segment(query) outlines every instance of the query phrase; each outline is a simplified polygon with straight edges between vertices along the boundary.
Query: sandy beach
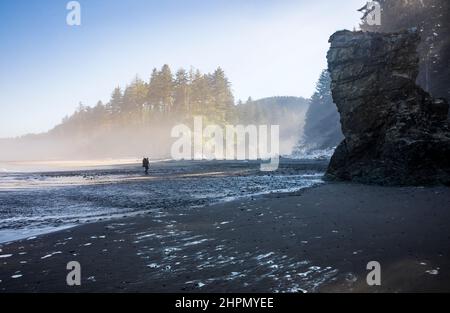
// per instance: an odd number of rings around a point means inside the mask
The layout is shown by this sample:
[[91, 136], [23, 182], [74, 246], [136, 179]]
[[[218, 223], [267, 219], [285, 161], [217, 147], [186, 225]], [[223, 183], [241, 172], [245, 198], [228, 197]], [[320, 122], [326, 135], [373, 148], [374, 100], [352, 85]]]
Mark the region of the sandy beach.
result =
[[[450, 292], [450, 189], [446, 187], [381, 187], [342, 183], [327, 183], [313, 188], [307, 188], [297, 192], [263, 195], [203, 207], [173, 210], [163, 216], [150, 212], [144, 215], [93, 223], [49, 234], [0, 245], [0, 292], [335, 292]], [[66, 264], [71, 261], [79, 261], [82, 271], [82, 286], [70, 287], [66, 285]], [[371, 287], [366, 284], [366, 266], [369, 261], [379, 261], [382, 271], [381, 286]]]
[[[347, 311], [354, 303], [355, 293], [370, 297], [360, 308], [385, 305], [382, 299], [373, 300], [373, 294], [402, 294], [402, 307], [407, 301], [403, 294], [450, 294], [450, 0], [309, 1], [295, 0], [273, 1], [124, 1], [26, 1], [2, 0], [0, 4], [1, 61], [0, 92], [0, 297], [57, 295], [110, 294], [129, 310], [135, 302], [120, 299], [115, 295], [141, 294], [146, 308], [167, 307], [166, 311], [256, 311], [275, 312], [306, 308], [302, 298], [309, 298], [315, 310], [324, 302], [335, 309], [340, 300]], [[65, 305], [79, 304], [89, 308], [80, 298]], [[11, 307], [22, 305], [21, 299], [12, 299]], [[323, 294], [340, 299], [320, 301]], [[45, 300], [45, 307], [63, 308]], [[436, 302], [426, 301], [428, 310]], [[37, 308], [36, 298], [28, 303]]]

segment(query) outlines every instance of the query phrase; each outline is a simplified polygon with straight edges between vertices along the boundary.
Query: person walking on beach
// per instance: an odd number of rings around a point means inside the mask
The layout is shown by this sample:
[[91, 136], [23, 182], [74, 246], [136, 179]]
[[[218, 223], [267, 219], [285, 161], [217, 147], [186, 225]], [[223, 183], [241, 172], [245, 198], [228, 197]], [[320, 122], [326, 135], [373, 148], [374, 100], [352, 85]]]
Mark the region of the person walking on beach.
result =
[[148, 175], [149, 167], [149, 158], [144, 158], [143, 161], [143, 165], [142, 165], [145, 169], [145, 174]]

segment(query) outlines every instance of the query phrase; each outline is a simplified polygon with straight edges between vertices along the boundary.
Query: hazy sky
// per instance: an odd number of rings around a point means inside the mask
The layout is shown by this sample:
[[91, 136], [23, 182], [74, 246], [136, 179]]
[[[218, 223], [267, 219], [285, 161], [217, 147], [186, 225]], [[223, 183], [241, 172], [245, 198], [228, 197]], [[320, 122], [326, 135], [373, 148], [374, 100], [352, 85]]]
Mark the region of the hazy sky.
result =
[[0, 137], [16, 136], [28, 133], [47, 131], [60, 122], [64, 116], [73, 112], [80, 101], [87, 105], [95, 105], [98, 100], [107, 102], [114, 87], [119, 85], [123, 87], [137, 74], [147, 81], [153, 68], [168, 63], [174, 71], [180, 67], [195, 67], [206, 73], [221, 65], [229, 77], [236, 99], [258, 98], [284, 95], [309, 97], [313, 93], [315, 83], [322, 69], [326, 67], [326, 56], [329, 36], [336, 30], [357, 28], [361, 14], [355, 11], [364, 4], [363, 0], [336, 1], [332, 0], [86, 0], [80, 0], [82, 11], [82, 26], [69, 27], [66, 22], [68, 0], [0, 0]]

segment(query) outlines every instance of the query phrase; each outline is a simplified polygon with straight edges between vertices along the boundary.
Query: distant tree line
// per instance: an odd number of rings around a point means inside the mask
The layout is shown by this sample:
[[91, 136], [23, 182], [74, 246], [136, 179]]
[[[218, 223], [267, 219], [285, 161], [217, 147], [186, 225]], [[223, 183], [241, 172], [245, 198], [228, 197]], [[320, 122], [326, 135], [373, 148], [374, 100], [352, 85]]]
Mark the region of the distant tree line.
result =
[[108, 103], [104, 104], [100, 101], [93, 107], [80, 104], [76, 112], [64, 119], [52, 132], [64, 134], [81, 133], [85, 134], [89, 130], [102, 129], [109, 130], [122, 127], [135, 128], [157, 126], [175, 122], [184, 121], [195, 115], [203, 115], [209, 122], [223, 124], [235, 117], [235, 110], [234, 97], [231, 90], [231, 85], [223, 70], [219, 67], [213, 73], [203, 74], [198, 70], [187, 71], [180, 68], [174, 75], [168, 65], [164, 65], [160, 70], [154, 69], [148, 82], [137, 77], [123, 90], [119, 87], [115, 88]]
[[35, 159], [44, 158], [89, 158], [149, 156], [157, 158], [169, 157], [172, 142], [171, 131], [174, 125], [182, 123], [191, 127], [195, 116], [203, 116], [203, 125], [214, 124], [221, 126], [228, 124], [240, 125], [280, 125], [281, 153], [288, 154], [296, 143], [303, 129], [305, 113], [309, 103], [307, 99], [294, 97], [274, 97], [257, 100], [250, 98], [245, 102], [239, 100], [235, 103], [230, 82], [220, 66], [212, 73], [203, 74], [198, 70], [190, 70], [180, 69], [174, 73], [167, 64], [158, 69], [154, 69], [147, 82], [136, 76], [125, 88], [116, 87], [112, 92], [110, 99], [105, 103], [99, 101], [94, 107], [80, 104], [74, 113], [64, 118], [62, 122], [47, 133], [27, 136], [10, 141], [16, 151], [26, 149]]

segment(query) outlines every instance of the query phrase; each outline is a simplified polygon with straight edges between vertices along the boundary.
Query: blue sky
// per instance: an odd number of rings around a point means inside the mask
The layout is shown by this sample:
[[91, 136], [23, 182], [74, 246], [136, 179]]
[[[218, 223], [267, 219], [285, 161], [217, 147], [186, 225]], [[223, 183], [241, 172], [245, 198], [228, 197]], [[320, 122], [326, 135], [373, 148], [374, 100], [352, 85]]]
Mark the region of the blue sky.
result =
[[65, 115], [72, 113], [80, 102], [92, 106], [99, 100], [107, 102], [115, 85], [124, 87], [137, 74], [146, 81], [153, 69], [167, 63], [175, 70], [180, 67], [195, 67], [204, 72], [213, 71], [218, 65], [224, 69], [232, 83], [232, 88], [237, 99], [257, 98], [288, 95], [309, 97], [314, 90], [314, 85], [322, 69], [326, 67], [326, 56], [329, 36], [336, 30], [357, 28], [361, 14], [355, 11], [365, 3], [361, 0], [334, 1], [330, 0], [160, 0], [81, 0], [81, 26], [69, 27], [66, 22], [68, 0], [0, 0], [0, 137], [18, 136], [28, 133], [47, 131], [60, 122]]

